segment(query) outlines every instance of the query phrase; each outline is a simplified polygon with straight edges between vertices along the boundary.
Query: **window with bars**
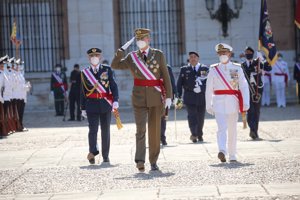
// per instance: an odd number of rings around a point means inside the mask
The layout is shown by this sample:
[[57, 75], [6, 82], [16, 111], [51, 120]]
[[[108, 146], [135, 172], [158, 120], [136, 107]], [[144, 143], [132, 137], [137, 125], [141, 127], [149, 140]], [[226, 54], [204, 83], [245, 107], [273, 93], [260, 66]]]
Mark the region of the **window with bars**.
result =
[[20, 34], [22, 43], [20, 47], [20, 58], [25, 61], [25, 68], [26, 72], [47, 72], [52, 71], [55, 64], [59, 63], [64, 64], [65, 53], [64, 44], [64, 29], [65, 31], [64, 20], [63, 10], [66, 5], [66, 0], [2, 0], [0, 4], [0, 52], [1, 56], [8, 54], [10, 57], [15, 56], [15, 47], [10, 40], [10, 36], [11, 34], [13, 21], [16, 19], [17, 27], [17, 31]]
[[[183, 22], [182, 16], [183, 0], [118, 0], [117, 7], [119, 15], [118, 25], [119, 31], [119, 47], [134, 36], [134, 30], [137, 28], [147, 28], [151, 29], [151, 42], [150, 46], [154, 48], [160, 49], [164, 52], [168, 64], [172, 66], [181, 66], [182, 62], [183, 40], [182, 22]], [[132, 45], [128, 48], [131, 51], [136, 49], [136, 45]]]

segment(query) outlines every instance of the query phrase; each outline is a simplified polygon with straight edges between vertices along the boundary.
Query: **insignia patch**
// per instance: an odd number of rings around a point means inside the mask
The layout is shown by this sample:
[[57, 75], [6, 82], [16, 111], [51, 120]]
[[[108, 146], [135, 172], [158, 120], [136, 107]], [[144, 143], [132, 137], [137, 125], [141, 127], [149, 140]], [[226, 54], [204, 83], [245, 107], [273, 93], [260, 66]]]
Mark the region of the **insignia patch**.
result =
[[103, 80], [107, 80], [108, 78], [108, 72], [103, 72], [100, 76], [101, 79]]

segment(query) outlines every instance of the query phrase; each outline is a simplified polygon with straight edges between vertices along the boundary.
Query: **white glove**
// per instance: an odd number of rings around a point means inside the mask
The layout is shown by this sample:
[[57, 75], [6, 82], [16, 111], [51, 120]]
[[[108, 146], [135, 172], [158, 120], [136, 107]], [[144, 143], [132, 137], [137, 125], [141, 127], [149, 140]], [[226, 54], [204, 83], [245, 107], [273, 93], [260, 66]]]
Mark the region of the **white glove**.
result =
[[4, 99], [2, 98], [0, 98], [0, 102], [3, 104], [4, 103]]
[[212, 107], [206, 109], [209, 114], [214, 115], [214, 112]]
[[178, 98], [175, 97], [173, 101], [173, 104], [175, 107], [178, 101]]
[[53, 97], [54, 93], [52, 90], [50, 93]]
[[85, 118], [87, 118], [87, 115], [86, 110], [82, 110], [81, 112], [81, 116]]
[[172, 102], [171, 98], [166, 98], [165, 104], [165, 108], [166, 108], [170, 109]]
[[119, 107], [119, 103], [117, 102], [113, 102], [112, 108], [114, 109], [118, 109]]
[[257, 57], [260, 61], [264, 61], [264, 58], [261, 52], [257, 51]]
[[245, 111], [249, 110], [250, 106], [248, 105], [243, 105], [243, 111]]
[[133, 42], [135, 38], [134, 36], [133, 38], [125, 43], [121, 48], [123, 51], [127, 49]]

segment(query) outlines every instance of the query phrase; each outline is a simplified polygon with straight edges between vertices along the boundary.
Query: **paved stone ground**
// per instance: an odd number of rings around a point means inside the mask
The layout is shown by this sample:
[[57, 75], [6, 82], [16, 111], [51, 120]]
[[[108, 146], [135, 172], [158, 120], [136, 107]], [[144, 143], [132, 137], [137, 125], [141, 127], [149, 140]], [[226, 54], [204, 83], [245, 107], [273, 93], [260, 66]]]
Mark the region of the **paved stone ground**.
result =
[[135, 149], [135, 127], [131, 108], [127, 108], [120, 111], [124, 127], [119, 132], [114, 123], [111, 128], [111, 143], [110, 164], [103, 164], [101, 159], [97, 159], [97, 165], [90, 166], [86, 158], [88, 149], [87, 136], [87, 121], [77, 122], [63, 122], [61, 117], [54, 117], [54, 112], [27, 112], [25, 116], [25, 122], [30, 132], [16, 133], [5, 139], [0, 139], [0, 200], [7, 199], [43, 199], [47, 200], [68, 199], [190, 199], [264, 199], [271, 200], [300, 199], [300, 105], [292, 104], [285, 109], [273, 107], [262, 108], [260, 128], [260, 135], [263, 139], [259, 141], [251, 141], [248, 136], [249, 130], [242, 130], [242, 123], [237, 124], [239, 128], [238, 139], [238, 163], [229, 163], [221, 164], [217, 158], [216, 129], [216, 121], [210, 116], [206, 116], [204, 131], [204, 143], [192, 144], [189, 140], [189, 132], [185, 110], [177, 111], [176, 132], [174, 120], [174, 110], [171, 110], [167, 127], [167, 140], [170, 145], [161, 148], [161, 152], [158, 164], [162, 171], [157, 172], [151, 172], [147, 161], [145, 173], [138, 173], [133, 162]]

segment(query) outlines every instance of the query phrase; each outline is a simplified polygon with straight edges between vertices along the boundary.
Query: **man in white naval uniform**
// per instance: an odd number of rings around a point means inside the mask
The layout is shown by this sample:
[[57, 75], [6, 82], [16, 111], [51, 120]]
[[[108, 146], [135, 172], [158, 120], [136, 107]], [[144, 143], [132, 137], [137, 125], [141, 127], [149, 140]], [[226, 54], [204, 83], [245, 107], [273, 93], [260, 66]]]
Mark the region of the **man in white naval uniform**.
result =
[[4, 98], [4, 111], [8, 121], [8, 130], [11, 132], [15, 132], [16, 130], [16, 128], [13, 121], [11, 101], [13, 97], [13, 88], [15, 83], [13, 80], [13, 75], [11, 69], [11, 63], [14, 58], [10, 58], [8, 61], [8, 63], [6, 65], [7, 69], [5, 70], [4, 71], [5, 76], [4, 83], [3, 100]]
[[262, 72], [264, 73], [263, 79], [264, 87], [262, 95], [261, 104], [263, 106], [269, 106], [270, 104], [271, 84], [272, 86], [272, 71], [266, 71]]
[[279, 53], [278, 55], [278, 59], [273, 68], [272, 71], [273, 77], [272, 75], [272, 80], [274, 84], [275, 88], [276, 95], [277, 107], [281, 107], [285, 108], [286, 106], [286, 102], [285, 89], [288, 85], [289, 77], [289, 73], [288, 66], [287, 62], [283, 61], [282, 58], [282, 54]]
[[[222, 162], [226, 162], [226, 158], [225, 156], [228, 152], [230, 161], [235, 162], [237, 158], [236, 157], [237, 129], [238, 113], [247, 111], [249, 108], [249, 88], [240, 64], [231, 62], [230, 59], [231, 57], [232, 47], [221, 42], [220, 44], [216, 45], [215, 49], [219, 56], [220, 63], [217, 63], [210, 66], [210, 71], [207, 78], [206, 89], [206, 108], [207, 112], [215, 116], [218, 128], [217, 133], [217, 139], [219, 152], [218, 157]], [[226, 146], [227, 140], [227, 129], [228, 131], [228, 151]]]

